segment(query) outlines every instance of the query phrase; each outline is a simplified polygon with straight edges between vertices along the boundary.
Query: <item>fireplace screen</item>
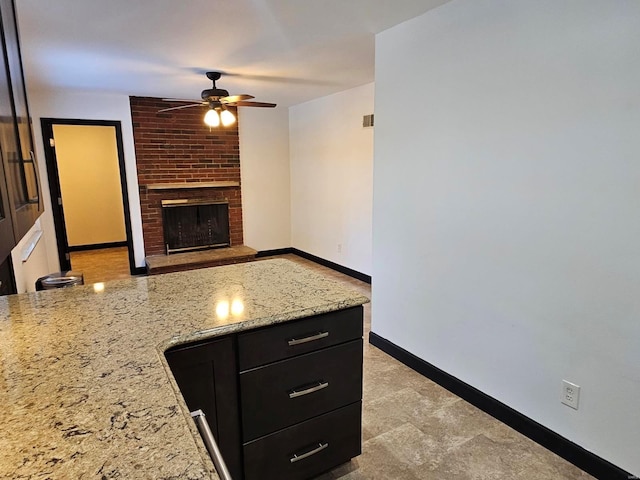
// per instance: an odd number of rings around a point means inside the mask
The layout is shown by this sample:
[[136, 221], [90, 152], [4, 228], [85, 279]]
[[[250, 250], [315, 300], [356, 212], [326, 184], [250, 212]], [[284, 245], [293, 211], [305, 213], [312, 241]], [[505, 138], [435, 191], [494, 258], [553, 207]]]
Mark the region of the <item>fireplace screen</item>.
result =
[[167, 254], [187, 251], [229, 246], [230, 242], [229, 231], [229, 211], [227, 202], [211, 202], [187, 200], [163, 200], [162, 204], [163, 210], [163, 225], [166, 250]]

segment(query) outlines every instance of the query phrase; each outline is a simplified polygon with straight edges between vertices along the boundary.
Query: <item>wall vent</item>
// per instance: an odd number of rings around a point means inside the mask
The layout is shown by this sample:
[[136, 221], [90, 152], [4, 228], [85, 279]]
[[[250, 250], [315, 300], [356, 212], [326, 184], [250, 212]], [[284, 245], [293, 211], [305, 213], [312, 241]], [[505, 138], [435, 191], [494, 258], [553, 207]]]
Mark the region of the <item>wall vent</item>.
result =
[[371, 115], [364, 115], [363, 118], [363, 127], [373, 127], [374, 125], [374, 114], [369, 114]]

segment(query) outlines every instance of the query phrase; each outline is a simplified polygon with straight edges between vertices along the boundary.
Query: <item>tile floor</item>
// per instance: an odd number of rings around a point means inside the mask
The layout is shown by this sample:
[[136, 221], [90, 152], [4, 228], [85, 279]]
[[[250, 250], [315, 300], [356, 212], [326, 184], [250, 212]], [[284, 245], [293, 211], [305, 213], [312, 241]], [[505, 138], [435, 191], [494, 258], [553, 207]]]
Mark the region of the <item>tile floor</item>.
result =
[[[588, 480], [591, 476], [405, 366], [365, 341], [364, 353], [363, 437], [362, 454], [350, 462], [320, 476], [317, 480], [527, 480]], [[84, 272], [86, 283], [121, 278], [124, 272], [111, 257], [112, 252], [93, 251], [72, 253], [72, 265]], [[305, 265], [360, 291], [370, 297], [372, 289], [369, 285], [294, 255], [283, 256]], [[370, 305], [365, 305], [365, 340], [370, 329]], [[124, 263], [128, 273], [128, 265], [124, 248]]]

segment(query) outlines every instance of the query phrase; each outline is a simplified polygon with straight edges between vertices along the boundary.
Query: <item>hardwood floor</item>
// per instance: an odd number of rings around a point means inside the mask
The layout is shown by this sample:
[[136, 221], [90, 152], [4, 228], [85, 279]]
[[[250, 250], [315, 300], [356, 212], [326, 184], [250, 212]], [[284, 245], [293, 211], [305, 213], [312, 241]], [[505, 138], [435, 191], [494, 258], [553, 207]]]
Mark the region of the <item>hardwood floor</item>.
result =
[[105, 249], [71, 252], [71, 266], [73, 271], [83, 272], [85, 284], [89, 284], [127, 278], [131, 277], [128, 256], [128, 251], [127, 247], [118, 247]]
[[[363, 453], [352, 461], [320, 476], [318, 480], [507, 480], [585, 480], [594, 478], [576, 467], [407, 367], [367, 342], [371, 321], [371, 305], [364, 306], [365, 324], [363, 406]], [[126, 248], [111, 249], [72, 253], [72, 268], [84, 272], [86, 284], [130, 277]], [[319, 272], [371, 297], [371, 286], [308, 260], [290, 254], [282, 256]]]

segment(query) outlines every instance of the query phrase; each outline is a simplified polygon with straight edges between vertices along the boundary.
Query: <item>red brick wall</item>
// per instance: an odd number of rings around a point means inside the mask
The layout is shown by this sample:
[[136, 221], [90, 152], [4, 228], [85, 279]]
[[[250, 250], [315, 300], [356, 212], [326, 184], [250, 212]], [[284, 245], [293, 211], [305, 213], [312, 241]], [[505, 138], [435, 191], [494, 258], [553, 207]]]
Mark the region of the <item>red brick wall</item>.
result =
[[143, 233], [146, 256], [165, 253], [162, 223], [161, 199], [183, 199], [219, 200], [226, 199], [229, 203], [230, 239], [232, 246], [243, 245], [241, 187], [219, 188], [201, 188], [173, 190], [148, 190], [148, 184], [224, 181], [240, 182], [240, 169], [238, 125], [210, 129], [202, 122], [206, 109], [197, 107], [162, 113], [156, 113], [161, 109], [175, 106], [180, 104], [164, 102], [160, 99], [148, 97], [130, 97], [141, 207]]

